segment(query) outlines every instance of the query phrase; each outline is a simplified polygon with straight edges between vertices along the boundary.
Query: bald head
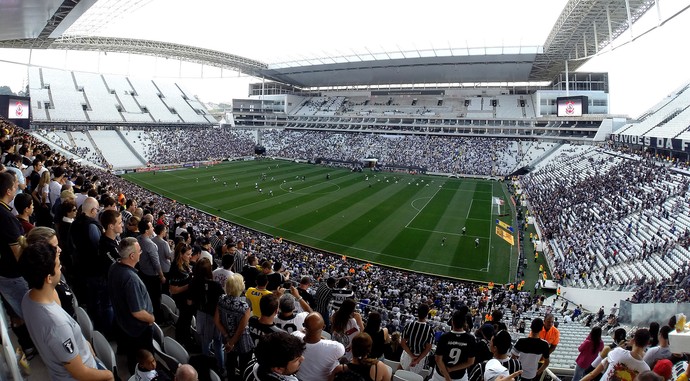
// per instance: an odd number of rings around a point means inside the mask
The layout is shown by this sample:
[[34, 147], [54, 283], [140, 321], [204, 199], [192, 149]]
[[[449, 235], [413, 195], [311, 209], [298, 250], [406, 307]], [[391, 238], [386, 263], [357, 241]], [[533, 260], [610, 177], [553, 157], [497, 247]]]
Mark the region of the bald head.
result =
[[198, 374], [196, 370], [192, 366], [188, 364], [184, 364], [179, 366], [175, 374], [174, 381], [198, 381]]
[[97, 200], [93, 197], [89, 197], [84, 200], [84, 201], [82, 205], [82, 212], [88, 216], [94, 218], [96, 218], [98, 214], [98, 209], [99, 205]]
[[320, 313], [316, 312], [313, 312], [308, 314], [304, 321], [303, 325], [305, 329], [306, 334], [304, 338], [305, 342], [316, 342], [320, 340], [322, 331], [325, 327], [324, 319]]

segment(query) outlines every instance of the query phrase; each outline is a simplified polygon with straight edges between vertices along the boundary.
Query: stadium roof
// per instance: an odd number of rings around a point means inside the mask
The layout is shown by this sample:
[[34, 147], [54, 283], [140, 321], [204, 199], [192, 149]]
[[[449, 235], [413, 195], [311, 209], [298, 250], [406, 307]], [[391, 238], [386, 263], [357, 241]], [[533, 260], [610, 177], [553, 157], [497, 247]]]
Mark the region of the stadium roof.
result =
[[[626, 31], [629, 27], [655, 4], [655, 0], [569, 0], [565, 6], [542, 47], [526, 46], [519, 47], [455, 48], [372, 53], [304, 60], [271, 65], [252, 59], [214, 50], [173, 43], [125, 38], [82, 36], [65, 36], [64, 32], [82, 16], [97, 0], [36, 0], [31, 2], [0, 1], [0, 48], [66, 49], [132, 53], [184, 60], [239, 71], [251, 75], [307, 88], [312, 87], [397, 84], [507, 82], [532, 82], [553, 80], [558, 72], [564, 71], [566, 59], [570, 70], [575, 70], [589, 58]], [[145, 0], [116, 1], [108, 17], [114, 18]]]

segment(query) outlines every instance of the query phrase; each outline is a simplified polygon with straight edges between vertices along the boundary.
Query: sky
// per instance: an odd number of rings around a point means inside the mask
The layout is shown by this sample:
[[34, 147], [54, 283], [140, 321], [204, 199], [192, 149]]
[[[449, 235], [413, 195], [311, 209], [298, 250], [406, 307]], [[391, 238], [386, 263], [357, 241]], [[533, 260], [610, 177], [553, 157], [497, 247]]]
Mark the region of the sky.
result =
[[[150, 0], [138, 9], [124, 13], [97, 31], [98, 35], [167, 41], [218, 50], [270, 63], [300, 60], [305, 58], [349, 55], [359, 52], [376, 52], [455, 47], [534, 46], [543, 44], [567, 0], [532, 0], [525, 2], [502, 0], [461, 1], [439, 0], [425, 1], [351, 0], [341, 5], [317, 0], [299, 0], [295, 1], [263, 0], [259, 9], [257, 3], [213, 0], [198, 0], [192, 3], [180, 0]], [[624, 33], [613, 45], [614, 49], [606, 49], [581, 67], [579, 71], [602, 71], [610, 73], [610, 113], [638, 116], [682, 84], [690, 81], [690, 72], [681, 64], [690, 58], [684, 38], [690, 34], [690, 10], [631, 42], [631, 33]], [[204, 102], [229, 102], [234, 98], [246, 98], [249, 83], [259, 81], [235, 72], [167, 59], [111, 53], [64, 51], [32, 51], [2, 49], [0, 53], [0, 85], [8, 85], [16, 92], [26, 83], [26, 66], [6, 62], [30, 62], [34, 65], [70, 70], [109, 73], [148, 78], [163, 78], [182, 83]], [[662, 20], [689, 4], [690, 0], [659, 0]], [[652, 9], [632, 29], [635, 36], [659, 24], [656, 9]]]

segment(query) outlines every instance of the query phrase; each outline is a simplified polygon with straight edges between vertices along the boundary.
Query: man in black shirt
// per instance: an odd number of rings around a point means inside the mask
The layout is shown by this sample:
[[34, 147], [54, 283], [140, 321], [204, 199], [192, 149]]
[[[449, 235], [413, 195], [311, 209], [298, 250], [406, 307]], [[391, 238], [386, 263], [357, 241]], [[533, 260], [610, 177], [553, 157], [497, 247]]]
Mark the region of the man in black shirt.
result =
[[261, 317], [252, 316], [249, 320], [248, 324], [251, 337], [257, 346], [260, 338], [260, 337], [274, 332], [285, 332], [274, 324], [275, 317], [278, 311], [279, 303], [279, 296], [273, 293], [262, 296], [260, 300], [260, 305]]
[[124, 336], [122, 342], [126, 344], [125, 350], [127, 354], [129, 373], [134, 373], [136, 363], [136, 354], [139, 349], [146, 349], [153, 353], [153, 335], [152, 326], [155, 321], [152, 303], [145, 286], [137, 274], [134, 268], [139, 261], [141, 253], [140, 245], [135, 238], [129, 237], [123, 239], [119, 246], [120, 260], [111, 266], [108, 276], [107, 288], [115, 314], [115, 319]]
[[120, 257], [118, 247], [119, 243], [116, 239], [118, 234], [122, 233], [122, 219], [121, 214], [113, 210], [106, 210], [101, 214], [100, 221], [105, 230], [101, 236], [99, 242], [96, 264], [90, 276], [97, 279], [89, 281], [90, 284], [101, 283], [101, 295], [99, 299], [98, 311], [91, 312], [94, 317], [96, 329], [102, 332], [107, 337], [111, 337], [114, 314], [110, 299], [107, 293], [107, 276], [110, 268]]
[[465, 331], [466, 327], [466, 315], [461, 311], [455, 311], [452, 317], [452, 330], [442, 335], [439, 340], [436, 351], [435, 358], [437, 366], [434, 372], [434, 377], [436, 380], [440, 376], [445, 379], [460, 380], [465, 378], [466, 369], [474, 364], [476, 354], [476, 339], [470, 334]]
[[[513, 348], [512, 352], [513, 358], [520, 360], [523, 368], [522, 381], [530, 381], [541, 376], [542, 372], [549, 366], [549, 344], [538, 337], [544, 325], [542, 318], [535, 318], [531, 324], [531, 330], [529, 336], [518, 340]], [[539, 361], [543, 359], [543, 363], [540, 368]]]
[[[19, 239], [24, 233], [19, 221], [12, 213], [12, 209], [9, 205], [15, 197], [18, 187], [18, 181], [15, 175], [9, 172], [2, 172], [0, 176], [0, 293], [10, 306], [14, 317], [22, 318], [21, 302], [29, 288], [27, 283], [21, 275], [18, 263], [21, 253]], [[22, 320], [13, 318], [15, 325], [14, 331], [18, 336], [19, 341], [25, 352], [29, 349], [33, 350], [33, 344]]]
[[311, 277], [307, 276], [301, 278], [299, 285], [297, 288], [300, 297], [302, 297], [313, 311], [316, 307], [316, 301], [313, 296], [309, 293], [308, 289], [312, 284]]

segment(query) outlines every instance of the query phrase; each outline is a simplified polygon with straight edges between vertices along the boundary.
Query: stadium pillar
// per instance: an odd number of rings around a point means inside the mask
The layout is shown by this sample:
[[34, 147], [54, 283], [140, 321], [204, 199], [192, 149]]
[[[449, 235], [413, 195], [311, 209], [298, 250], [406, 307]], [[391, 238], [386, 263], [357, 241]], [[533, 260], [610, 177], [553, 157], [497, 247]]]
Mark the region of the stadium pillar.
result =
[[565, 63], [565, 72], [566, 90], [566, 97], [569, 96], [569, 72], [568, 65], [568, 61], [566, 58]]

